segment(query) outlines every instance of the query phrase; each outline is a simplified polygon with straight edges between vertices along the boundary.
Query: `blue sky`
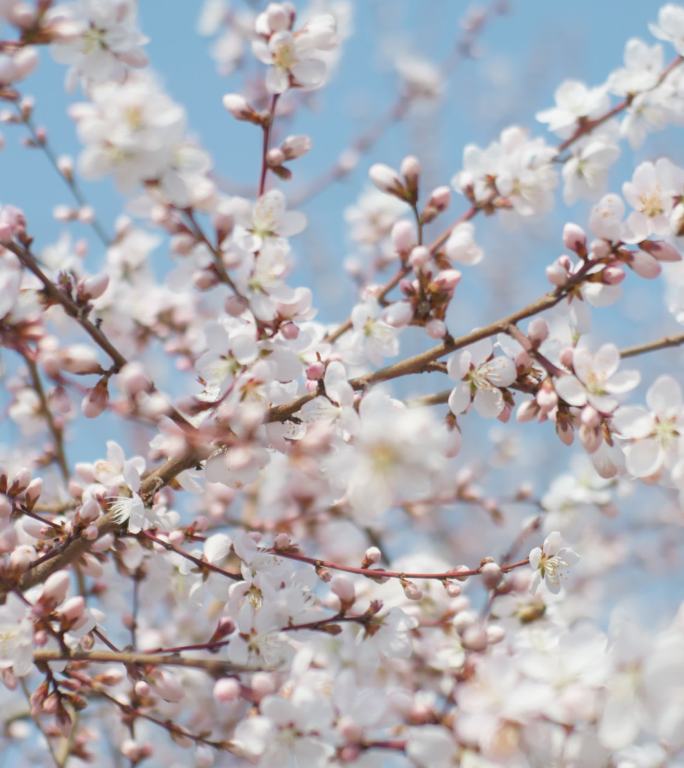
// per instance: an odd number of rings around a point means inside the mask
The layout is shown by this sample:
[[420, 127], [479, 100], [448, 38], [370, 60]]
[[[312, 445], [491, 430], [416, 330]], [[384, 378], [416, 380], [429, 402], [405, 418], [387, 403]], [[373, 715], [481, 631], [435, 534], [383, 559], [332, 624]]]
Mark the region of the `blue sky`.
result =
[[[651, 40], [647, 25], [656, 18], [660, 3], [653, 0], [575, 2], [511, 0], [509, 13], [490, 22], [478, 42], [479, 59], [460, 63], [447, 83], [443, 103], [433, 110], [418, 110], [400, 125], [393, 126], [344, 182], [331, 187], [305, 207], [311, 228], [294, 242], [298, 264], [292, 283], [312, 283], [322, 319], [332, 321], [346, 317], [354, 291], [341, 266], [353, 247], [345, 235], [344, 210], [367, 184], [367, 169], [373, 161], [397, 164], [407, 152], [420, 156], [430, 185], [448, 183], [460, 166], [463, 147], [468, 141], [486, 145], [508, 124], [520, 123], [543, 137], [545, 128], [534, 121], [535, 112], [552, 104], [555, 87], [567, 76], [597, 85], [621, 62], [625, 40], [632, 35]], [[307, 133], [313, 138], [313, 151], [294, 166], [296, 174], [290, 189], [328, 164], [395, 99], [397, 80], [388, 61], [388, 50], [407, 50], [439, 62], [449, 53], [459, 32], [458, 23], [468, 5], [455, 0], [366, 0], [354, 3], [354, 34], [345, 44], [343, 57], [334, 79], [286, 129], [287, 133]], [[213, 156], [218, 175], [240, 184], [255, 185], [259, 166], [259, 130], [233, 120], [220, 104], [223, 93], [242, 89], [243, 72], [220, 78], [209, 55], [209, 42], [195, 33], [199, 0], [141, 0], [141, 28], [150, 38], [148, 57], [171, 95], [186, 107], [192, 130]], [[494, 218], [476, 220], [477, 239], [488, 249], [482, 269], [467, 269], [450, 320], [451, 332], [467, 331], [517, 307], [547, 289], [543, 268], [561, 253], [561, 224], [569, 218], [583, 223], [588, 207], [581, 203], [571, 211], [563, 210], [512, 233]], [[65, 228], [50, 216], [54, 205], [70, 201], [67, 191], [40, 152], [21, 147], [22, 127], [5, 126], [6, 147], [0, 154], [0, 202], [14, 203], [25, 209], [38, 249], [54, 241]], [[656, 338], [672, 325], [661, 309], [662, 286], [628, 276], [625, 299], [619, 307], [596, 312], [596, 339], [616, 336], [618, 343]], [[40, 71], [24, 84], [23, 91], [36, 97], [36, 122], [49, 125], [50, 140], [57, 152], [77, 155], [80, 147], [66, 109], [83, 94], [64, 94], [64, 70], [42, 50]], [[634, 155], [626, 146], [613, 174], [611, 188], [618, 191], [637, 160], [652, 158], [665, 148], [676, 158], [684, 159], [676, 131], [655, 135]], [[123, 204], [110, 181], [82, 185], [110, 232]], [[91, 241], [90, 264], [94, 270], [102, 260], [102, 249], [85, 225], [70, 225], [73, 234]], [[650, 362], [656, 372], [680, 353], [665, 354]], [[448, 216], [457, 216], [466, 206], [456, 195]], [[169, 266], [163, 246], [155, 255], [161, 272]], [[248, 6], [247, 0], [232, 0], [235, 10]], [[250, 61], [250, 73], [260, 74], [260, 65]], [[447, 217], [435, 226], [435, 233], [448, 223]]]

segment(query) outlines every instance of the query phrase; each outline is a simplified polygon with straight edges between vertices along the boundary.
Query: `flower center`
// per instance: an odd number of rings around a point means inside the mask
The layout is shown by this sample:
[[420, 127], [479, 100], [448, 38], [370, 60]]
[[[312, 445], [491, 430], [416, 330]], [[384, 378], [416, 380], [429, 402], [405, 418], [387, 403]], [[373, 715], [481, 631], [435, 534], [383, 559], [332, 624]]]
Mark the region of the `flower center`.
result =
[[658, 216], [664, 213], [664, 209], [660, 195], [656, 193], [653, 193], [649, 195], [642, 195], [640, 198], [642, 213], [651, 218]]

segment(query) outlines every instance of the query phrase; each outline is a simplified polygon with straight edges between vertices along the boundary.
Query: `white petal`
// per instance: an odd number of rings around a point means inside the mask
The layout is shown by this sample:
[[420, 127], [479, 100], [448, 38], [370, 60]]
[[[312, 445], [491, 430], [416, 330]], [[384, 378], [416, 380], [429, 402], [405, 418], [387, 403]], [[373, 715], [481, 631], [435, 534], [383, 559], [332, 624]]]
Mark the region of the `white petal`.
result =
[[593, 367], [596, 372], [606, 378], [613, 376], [619, 365], [620, 357], [618, 348], [613, 344], [603, 344], [595, 354], [593, 358]]
[[646, 439], [635, 442], [625, 448], [626, 466], [629, 473], [636, 477], [647, 477], [655, 473], [662, 466], [664, 455], [657, 441], [653, 439]]
[[626, 406], [618, 409], [615, 413], [612, 419], [612, 427], [622, 436], [626, 438], [643, 438], [649, 435], [653, 431], [654, 425], [654, 421], [652, 416], [645, 408], [638, 406]]
[[636, 370], [626, 370], [615, 373], [606, 383], [605, 387], [607, 392], [614, 394], [621, 394], [630, 391], [636, 387], [640, 381], [640, 373]]
[[470, 403], [471, 398], [470, 387], [464, 381], [453, 389], [448, 400], [448, 404], [451, 411], [454, 415], [458, 415], [467, 409]]
[[503, 356], [499, 356], [484, 364], [480, 369], [491, 384], [498, 387], [504, 387], [508, 386], [514, 382], [517, 376], [516, 366], [510, 358]]
[[577, 406], [582, 406], [586, 404], [587, 400], [587, 394], [582, 384], [575, 376], [568, 375], [563, 376], [556, 380], [555, 385], [555, 389], [558, 395], [570, 405]]
[[497, 389], [478, 389], [475, 395], [474, 402], [474, 407], [478, 414], [484, 418], [494, 418], [500, 414], [504, 407], [505, 403], [501, 391]]
[[664, 416], [675, 411], [680, 409], [682, 405], [682, 392], [679, 384], [672, 376], [664, 375], [658, 378], [649, 389], [647, 393], [646, 400], [650, 409], [657, 414]]

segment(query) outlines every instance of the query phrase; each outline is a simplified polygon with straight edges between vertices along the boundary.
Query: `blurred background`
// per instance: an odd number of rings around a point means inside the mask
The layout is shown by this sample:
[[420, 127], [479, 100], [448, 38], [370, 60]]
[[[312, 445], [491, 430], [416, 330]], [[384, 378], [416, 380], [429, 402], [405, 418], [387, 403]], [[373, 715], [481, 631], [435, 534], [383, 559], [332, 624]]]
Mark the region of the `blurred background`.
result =
[[[485, 147], [508, 125], [519, 124], [554, 145], [557, 140], [535, 121], [535, 113], [552, 105], [554, 91], [563, 79], [574, 78], [598, 86], [622, 63], [625, 41], [633, 35], [653, 43], [648, 27], [661, 5], [657, 0], [575, 0], [571, 3], [518, 1], [479, 5], [487, 17], [467, 55], [454, 54], [464, 37], [463, 20], [473, 18], [474, 6], [455, 0], [368, 0], [336, 4], [347, 18], [342, 53], [328, 86], [303, 98], [295, 116], [278, 120], [275, 139], [306, 132], [314, 142], [311, 154], [294, 163], [294, 179], [280, 184], [293, 201], [301, 200], [321, 173], [332, 167], [343, 152], [383, 120], [396, 102], [400, 88], [397, 66], [416, 72], [428, 62], [449, 68], [439, 98], [417, 101], [400, 120], [390, 120], [350, 174], [298, 205], [309, 216], [309, 228], [293, 242], [297, 264], [291, 285], [311, 285], [321, 321], [334, 323], [347, 317], [357, 291], [344, 264], [363, 264], [373, 256], [349, 238], [348, 211], [368, 187], [367, 170], [375, 161], [397, 166], [406, 154], [417, 154], [424, 167], [423, 191], [449, 182], [461, 167], [463, 147], [471, 141]], [[242, 53], [220, 29], [211, 34], [199, 22], [203, 4], [197, 0], [140, 0], [141, 28], [151, 38], [147, 47], [150, 63], [173, 98], [185, 106], [192, 132], [213, 157], [216, 176], [226, 191], [253, 197], [259, 172], [261, 131], [234, 120], [220, 102], [225, 92], [242, 92], [263, 77], [264, 68], [248, 50]], [[562, 252], [561, 227], [569, 220], [585, 225], [590, 204], [582, 202], [569, 209], [560, 201], [553, 213], [510, 227], [498, 217], [476, 218], [476, 241], [485, 248], [485, 261], [476, 268], [466, 267], [447, 323], [452, 334], [458, 335], [518, 308], [548, 289], [543, 269]], [[89, 243], [88, 265], [94, 272], [103, 261], [102, 247], [85, 224], [61, 224], [51, 216], [54, 206], [72, 202], [61, 179], [49, 168], [42, 152], [21, 146], [26, 132], [22, 126], [3, 126], [5, 148], [0, 154], [0, 202], [15, 204], [25, 210], [38, 252], [68, 231]], [[465, 420], [464, 441], [502, 459], [498, 488], [529, 478], [540, 496], [548, 490], [549, 479], [582, 452], [562, 447], [548, 426], [484, 423], [474, 416]], [[678, 327], [664, 309], [662, 280], [648, 282], [629, 273], [620, 304], [593, 312], [592, 345], [609, 339], [623, 345], [653, 340]], [[42, 50], [40, 70], [24, 84], [23, 93], [36, 99], [35, 123], [46, 128], [55, 152], [79, 156], [80, 146], [67, 110], [84, 96], [64, 91], [65, 71]], [[612, 170], [609, 190], [619, 192], [637, 163], [667, 153], [675, 162], [684, 163], [684, 143], [677, 129], [654, 134], [635, 153], [623, 142], [621, 159]], [[126, 428], [101, 418], [96, 431], [71, 428], [69, 450], [72, 462], [103, 456], [106, 439], [127, 440]], [[110, 181], [82, 186], [110, 234], [126, 205]], [[682, 352], [675, 349], [640, 359], [637, 366], [647, 372], [634, 403], [661, 371], [682, 373]], [[402, 395], [445, 388], [444, 377], [420, 376], [400, 383]], [[650, 595], [640, 567], [649, 557], [648, 532], [643, 533], [637, 568], [628, 572], [642, 595]], [[468, 207], [456, 193], [448, 213], [427, 231], [429, 240]], [[631, 504], [636, 513], [668, 504], [659, 489], [649, 496], [633, 495]], [[238, 23], [266, 3], [232, 0], [228, 7]], [[417, 331], [406, 334], [405, 353], [435, 343]], [[173, 266], [164, 243], [154, 253], [160, 276]], [[217, 72], [216, 45], [233, 61], [229, 74]], [[659, 591], [650, 605], [654, 613], [678, 596]], [[11, 445], [15, 432], [6, 418], [0, 426], [0, 442]], [[174, 371], [168, 371], [162, 385], [174, 392]], [[506, 469], [506, 454], [517, 455], [516, 468]], [[326, 2], [313, 2], [315, 9], [325, 8]], [[674, 53], [665, 45], [667, 61]]]

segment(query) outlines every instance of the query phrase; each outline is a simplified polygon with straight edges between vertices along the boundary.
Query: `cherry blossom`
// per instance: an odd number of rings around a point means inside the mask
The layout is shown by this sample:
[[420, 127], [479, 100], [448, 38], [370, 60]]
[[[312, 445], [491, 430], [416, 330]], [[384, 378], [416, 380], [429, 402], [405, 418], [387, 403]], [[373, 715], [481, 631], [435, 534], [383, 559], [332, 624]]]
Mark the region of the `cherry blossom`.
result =
[[625, 406], [616, 411], [613, 421], [614, 426], [621, 436], [630, 441], [624, 448], [627, 470], [636, 477], [644, 477], [655, 474], [664, 466], [672, 466], [680, 454], [679, 439], [684, 432], [684, 416], [681, 389], [677, 381], [670, 376], [661, 376], [652, 384], [647, 393], [648, 410], [639, 406]]
[[605, 344], [594, 353], [582, 347], [574, 350], [572, 357], [573, 375], [562, 375], [555, 383], [556, 392], [570, 405], [581, 407], [589, 404], [599, 412], [611, 412], [618, 406], [618, 399], [614, 396], [628, 392], [638, 385], [640, 378], [638, 371], [630, 370], [618, 372], [619, 354], [617, 347], [611, 344]]
[[450, 357], [447, 364], [449, 376], [459, 383], [453, 388], [449, 397], [449, 407], [456, 416], [466, 410], [472, 402], [476, 412], [486, 418], [497, 417], [506, 405], [501, 389], [510, 385], [515, 381], [516, 375], [515, 365], [511, 359], [505, 356], [494, 356], [491, 341], [483, 340], [471, 346], [463, 352]]
[[[684, 429], [680, 368], [684, 311], [684, 174], [673, 148], [684, 121], [684, 70], [682, 54], [684, 7], [667, 3], [647, 36], [627, 39], [623, 57], [591, 82], [561, 78], [552, 106], [535, 114], [512, 79], [521, 62], [490, 59], [489, 26], [530, 10], [499, 3], [469, 10], [457, 25], [446, 3], [438, 22], [457, 32], [445, 57], [430, 29], [399, 43], [402, 15], [385, 16], [379, 49], [367, 10], [344, 0], [242, 4], [209, 0], [198, 7], [197, 31], [228, 87], [194, 94], [218, 112], [217, 132], [205, 131], [179, 101], [188, 81], [155, 71], [144, 55], [155, 13], [132, 0], [0, 1], [3, 151], [34, 157], [16, 191], [26, 209], [0, 205], [0, 331], [3, 420], [0, 454], [0, 750], [10, 764], [112, 764], [327, 768], [551, 766], [641, 768], [683, 763], [684, 607], [672, 586], [681, 577]], [[366, 83], [353, 84], [364, 120], [332, 80], [347, 77], [343, 42], [352, 37], [391, 65], [379, 103], [363, 102]], [[80, 84], [80, 100], [67, 108], [81, 148], [71, 157], [44, 87], [66, 73], [66, 86]], [[443, 153], [433, 138], [453, 113], [462, 117], [472, 143]], [[457, 62], [469, 82], [468, 95], [450, 87]], [[194, 48], [176, 40], [186, 69]], [[95, 182], [116, 184], [117, 196], [102, 194]], [[42, 195], [57, 195], [41, 214]]]
[[320, 87], [325, 79], [327, 68], [320, 54], [334, 48], [337, 44], [335, 20], [331, 15], [316, 16], [300, 29], [293, 32], [290, 29], [289, 12], [284, 5], [271, 3], [267, 11], [256, 18], [255, 29], [258, 35], [252, 45], [255, 55], [263, 62], [271, 65], [266, 76], [266, 85], [271, 93], [279, 94], [291, 87], [310, 89]]
[[547, 536], [542, 547], [536, 547], [531, 550], [529, 556], [530, 566], [535, 571], [531, 589], [535, 593], [543, 583], [549, 591], [555, 594], [559, 592], [569, 569], [578, 562], [579, 556], [570, 548], [562, 546], [563, 542], [560, 532], [554, 531]]
[[73, 80], [79, 76], [87, 85], [109, 80], [122, 81], [130, 67], [142, 67], [148, 62], [142, 48], [148, 39], [139, 32], [137, 25], [137, 7], [134, 0], [117, 0], [111, 3], [104, 3], [99, 0], [76, 0], [53, 9], [53, 16], [72, 27], [63, 40], [57, 40], [51, 47], [53, 55], [58, 62], [72, 67], [69, 77]]
[[606, 110], [608, 103], [608, 97], [603, 88], [588, 89], [582, 82], [573, 80], [566, 80], [555, 91], [556, 107], [537, 113], [537, 120], [548, 124], [550, 130], [563, 137], [570, 134], [579, 119], [590, 119], [597, 116]]

